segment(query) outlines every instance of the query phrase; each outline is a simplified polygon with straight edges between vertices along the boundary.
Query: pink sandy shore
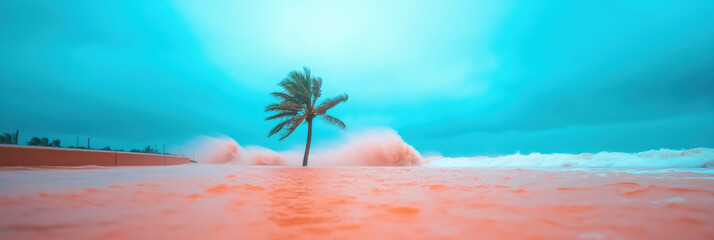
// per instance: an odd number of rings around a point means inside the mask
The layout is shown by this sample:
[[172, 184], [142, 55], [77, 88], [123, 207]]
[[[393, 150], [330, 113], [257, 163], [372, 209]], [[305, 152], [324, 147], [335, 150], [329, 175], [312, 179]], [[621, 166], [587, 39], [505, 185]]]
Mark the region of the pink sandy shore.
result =
[[166, 167], [141, 167], [54, 169], [0, 168], [0, 239], [386, 239], [714, 239], [714, 173], [710, 171], [623, 170], [602, 169], [549, 171], [514, 169], [395, 167], [347, 167], [325, 168], [261, 167], [229, 165], [183, 165]]

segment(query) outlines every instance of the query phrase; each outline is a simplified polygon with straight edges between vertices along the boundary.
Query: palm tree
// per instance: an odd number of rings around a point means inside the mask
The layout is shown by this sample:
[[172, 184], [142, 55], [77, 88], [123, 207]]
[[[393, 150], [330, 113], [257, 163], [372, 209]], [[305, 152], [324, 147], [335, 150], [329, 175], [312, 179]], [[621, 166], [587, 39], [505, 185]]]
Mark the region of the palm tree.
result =
[[0, 143], [5, 144], [14, 144], [15, 142], [15, 141], [12, 135], [8, 133], [4, 133], [4, 135], [0, 135]]
[[315, 117], [319, 117], [329, 124], [337, 126], [341, 129], [345, 129], [346, 125], [339, 119], [325, 113], [332, 108], [339, 104], [348, 100], [348, 95], [344, 94], [331, 98], [326, 99], [316, 106], [316, 102], [321, 95], [322, 78], [311, 76], [310, 70], [304, 66], [303, 72], [291, 71], [286, 78], [278, 84], [285, 89], [283, 92], [274, 92], [270, 94], [279, 99], [280, 103], [271, 104], [265, 107], [265, 112], [273, 112], [276, 114], [265, 119], [267, 120], [278, 119], [282, 120], [269, 132], [268, 137], [283, 131], [280, 141], [286, 138], [294, 132], [299, 125], [306, 121], [308, 127], [307, 141], [302, 166], [307, 166], [309, 152], [311, 143], [312, 121]]

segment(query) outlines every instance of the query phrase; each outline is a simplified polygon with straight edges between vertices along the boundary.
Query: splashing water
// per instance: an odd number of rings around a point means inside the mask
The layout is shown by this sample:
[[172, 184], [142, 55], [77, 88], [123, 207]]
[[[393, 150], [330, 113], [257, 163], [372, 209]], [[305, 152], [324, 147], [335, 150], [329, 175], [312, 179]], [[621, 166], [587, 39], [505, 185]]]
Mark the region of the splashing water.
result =
[[[311, 166], [409, 166], [420, 165], [422, 157], [418, 151], [404, 141], [394, 130], [388, 129], [374, 130], [361, 133], [348, 135], [342, 143], [328, 148], [317, 148], [312, 151], [309, 160]], [[250, 165], [291, 165], [296, 166], [301, 164], [303, 152], [298, 151], [275, 151], [257, 146], [250, 146], [242, 147], [233, 139], [225, 137], [219, 138], [203, 137], [199, 139], [197, 161], [207, 163], [226, 163]]]
[[[667, 149], [653, 150], [637, 153], [608, 152], [575, 154], [549, 154], [533, 153], [525, 155], [517, 154], [493, 157], [484, 156], [455, 158], [438, 156], [424, 157], [398, 135], [396, 131], [389, 129], [380, 129], [349, 135], [340, 143], [328, 148], [316, 148], [310, 153], [310, 166], [413, 166], [422, 165], [426, 167], [467, 167], [490, 168], [529, 168], [533, 169], [550, 168], [676, 168], [714, 168], [714, 149], [704, 148], [699, 148], [687, 150], [673, 150]], [[199, 140], [199, 150], [198, 161], [204, 163], [226, 163], [248, 165], [288, 165], [297, 166], [301, 164], [303, 152], [298, 150], [290, 151], [275, 151], [257, 146], [241, 146], [233, 139], [226, 137], [219, 138], [203, 137]]]

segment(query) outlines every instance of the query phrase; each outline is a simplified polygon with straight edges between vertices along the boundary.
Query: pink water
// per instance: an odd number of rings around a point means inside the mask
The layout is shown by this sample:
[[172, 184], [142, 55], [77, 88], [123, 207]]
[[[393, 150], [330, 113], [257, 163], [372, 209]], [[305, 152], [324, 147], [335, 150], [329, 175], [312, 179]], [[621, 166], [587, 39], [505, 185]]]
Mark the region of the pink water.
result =
[[184, 165], [168, 167], [136, 167], [73, 169], [29, 169], [7, 168], [0, 170], [0, 239], [385, 239], [714, 239], [714, 171], [623, 169], [532, 170], [516, 169], [398, 167], [350, 167], [314, 168], [224, 165]]

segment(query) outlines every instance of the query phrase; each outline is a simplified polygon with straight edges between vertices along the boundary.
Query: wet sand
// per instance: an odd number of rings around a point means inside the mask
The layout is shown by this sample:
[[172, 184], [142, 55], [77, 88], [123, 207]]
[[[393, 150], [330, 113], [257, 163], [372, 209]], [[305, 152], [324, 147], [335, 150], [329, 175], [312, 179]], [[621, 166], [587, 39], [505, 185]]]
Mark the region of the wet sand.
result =
[[672, 239], [714, 239], [714, 170], [583, 169], [540, 170], [514, 169], [398, 167], [361, 167], [307, 168], [224, 165], [183, 165], [163, 167], [76, 168], [50, 169], [0, 168], [0, 239], [329, 239]]

